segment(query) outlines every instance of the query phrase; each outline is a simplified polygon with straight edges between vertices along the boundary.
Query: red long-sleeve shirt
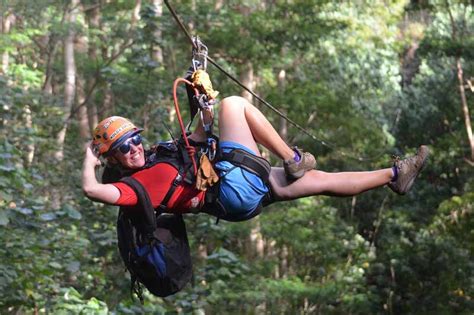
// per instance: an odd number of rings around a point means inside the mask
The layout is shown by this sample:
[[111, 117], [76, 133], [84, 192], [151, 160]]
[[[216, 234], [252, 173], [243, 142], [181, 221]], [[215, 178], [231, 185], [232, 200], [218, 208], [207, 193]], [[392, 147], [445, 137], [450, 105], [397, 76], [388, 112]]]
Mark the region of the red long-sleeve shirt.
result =
[[[151, 167], [137, 172], [132, 175], [145, 189], [149, 195], [152, 204], [154, 208], [158, 207], [161, 203], [169, 190], [178, 173], [177, 169], [167, 163], [159, 163]], [[204, 198], [205, 192], [198, 190], [192, 185], [186, 184], [183, 180], [176, 188], [173, 194], [167, 204], [167, 208], [166, 212], [179, 213], [184, 213], [192, 211], [199, 208], [202, 204]], [[137, 195], [131, 187], [121, 182], [111, 183], [120, 190], [120, 197], [114, 204], [121, 206], [132, 206], [137, 204], [138, 200]]]

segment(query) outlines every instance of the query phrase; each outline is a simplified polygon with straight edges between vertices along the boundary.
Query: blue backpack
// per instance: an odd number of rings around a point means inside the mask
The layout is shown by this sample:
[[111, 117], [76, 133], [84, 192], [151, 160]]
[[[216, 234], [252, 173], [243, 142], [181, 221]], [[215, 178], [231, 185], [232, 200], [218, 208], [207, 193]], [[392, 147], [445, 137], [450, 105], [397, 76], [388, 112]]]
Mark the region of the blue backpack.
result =
[[126, 177], [121, 180], [131, 187], [136, 193], [138, 197], [138, 205], [133, 207], [120, 207], [117, 224], [118, 247], [123, 261], [131, 276], [131, 292], [136, 294], [143, 303], [143, 292], [141, 286], [142, 284], [153, 294], [160, 297], [164, 297], [174, 294], [182, 289], [192, 279], [192, 262], [185, 224], [182, 215], [156, 213], [152, 206], [149, 196], [142, 185], [132, 177]]

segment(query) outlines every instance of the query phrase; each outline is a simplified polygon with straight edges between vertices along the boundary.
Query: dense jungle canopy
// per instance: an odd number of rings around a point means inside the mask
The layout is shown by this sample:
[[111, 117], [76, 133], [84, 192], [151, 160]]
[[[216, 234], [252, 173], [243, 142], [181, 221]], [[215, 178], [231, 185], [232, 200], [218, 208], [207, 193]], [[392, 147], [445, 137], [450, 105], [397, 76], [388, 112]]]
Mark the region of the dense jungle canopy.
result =
[[[314, 141], [254, 100], [288, 143], [296, 144], [315, 154], [320, 169], [327, 171], [367, 170], [391, 166], [391, 156], [413, 154], [419, 144], [428, 144], [433, 154], [413, 190], [401, 198], [385, 187], [352, 198], [314, 197], [270, 205], [260, 216], [244, 223], [219, 222], [205, 214], [185, 216], [194, 264], [194, 281], [181, 292], [164, 300], [147, 294], [144, 306], [130, 298], [130, 281], [118, 254], [115, 227], [117, 208], [94, 203], [83, 196], [80, 181], [84, 148], [97, 121], [110, 115], [126, 116], [145, 129], [146, 145], [170, 138], [165, 124], [178, 136], [179, 130], [172, 104], [171, 90], [174, 79], [183, 75], [190, 64], [191, 45], [161, 0], [11, 0], [1, 1], [0, 82], [0, 314], [228, 314], [472, 314], [474, 307], [474, 171], [474, 143], [472, 131], [474, 104], [474, 5], [472, 1], [445, 0], [343, 1], [310, 0], [238, 1], [208, 0], [178, 0], [170, 2], [190, 32], [199, 36], [209, 48], [209, 55], [225, 69], [322, 141]], [[252, 97], [211, 65], [207, 68], [221, 97], [237, 94]], [[282, 162], [267, 154], [274, 166]]]

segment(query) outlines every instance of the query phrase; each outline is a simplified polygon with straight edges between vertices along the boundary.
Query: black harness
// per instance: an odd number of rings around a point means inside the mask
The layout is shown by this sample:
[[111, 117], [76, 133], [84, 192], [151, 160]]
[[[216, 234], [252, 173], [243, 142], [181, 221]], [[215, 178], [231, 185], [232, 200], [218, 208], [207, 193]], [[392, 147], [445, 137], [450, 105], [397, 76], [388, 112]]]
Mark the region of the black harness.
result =
[[[144, 168], [149, 168], [159, 163], [168, 163], [178, 170], [178, 173], [157, 210], [164, 213], [168, 207], [166, 206], [176, 189], [183, 181], [188, 184], [194, 184], [195, 180], [192, 167], [192, 162], [184, 146], [184, 142], [181, 140], [176, 142], [172, 141], [160, 143], [148, 152], [146, 162]], [[238, 167], [242, 168], [260, 177], [265, 184], [269, 187], [269, 179], [271, 168], [270, 163], [263, 158], [259, 157], [240, 149], [235, 149], [229, 152], [224, 152], [218, 151], [214, 162], [223, 161], [227, 161]], [[219, 181], [205, 192], [204, 204], [200, 211], [228, 221], [242, 221], [247, 220], [260, 214], [263, 207], [273, 202], [273, 199], [270, 192], [265, 195], [258, 207], [247, 216], [243, 217], [234, 216], [226, 210], [219, 198]], [[120, 180], [122, 174], [126, 176], [132, 175], [131, 171], [120, 171], [116, 169], [105, 169], [103, 176], [103, 182], [111, 182]], [[195, 155], [196, 163], [199, 163], [201, 153], [199, 149], [206, 147], [207, 143], [193, 142], [191, 143], [197, 150]]]
[[[206, 192], [204, 205], [200, 211], [215, 216], [218, 220], [223, 219], [229, 221], [244, 221], [252, 218], [260, 214], [263, 207], [273, 202], [271, 192], [270, 190], [264, 197], [257, 207], [251, 213], [246, 216], [244, 216], [229, 214], [222, 203], [219, 198], [219, 189], [220, 181]], [[259, 157], [240, 149], [235, 149], [229, 152], [218, 152], [217, 161], [227, 161], [238, 167], [240, 167], [260, 177], [265, 184], [265, 185], [269, 186], [269, 178], [271, 170], [271, 166], [269, 162], [263, 158]]]

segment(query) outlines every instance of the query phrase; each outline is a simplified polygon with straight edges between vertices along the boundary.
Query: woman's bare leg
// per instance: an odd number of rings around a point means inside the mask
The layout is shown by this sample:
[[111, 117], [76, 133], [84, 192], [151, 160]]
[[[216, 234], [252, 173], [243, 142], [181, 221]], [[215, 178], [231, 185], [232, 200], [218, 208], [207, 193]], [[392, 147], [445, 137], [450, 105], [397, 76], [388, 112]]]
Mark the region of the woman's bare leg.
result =
[[220, 104], [219, 119], [219, 135], [221, 141], [232, 141], [243, 145], [260, 155], [257, 143], [261, 144], [279, 157], [284, 160], [292, 159], [294, 156], [294, 151], [287, 145], [262, 113], [244, 98], [236, 96], [232, 96], [223, 99]]
[[351, 196], [356, 195], [368, 190], [383, 186], [389, 183], [393, 176], [393, 172], [391, 168], [373, 171], [329, 173], [316, 170], [307, 171], [303, 177], [293, 182], [287, 181], [283, 168], [272, 168], [270, 179], [270, 183], [274, 196], [276, 200], [289, 200], [307, 196], [318, 195], [343, 196]]

